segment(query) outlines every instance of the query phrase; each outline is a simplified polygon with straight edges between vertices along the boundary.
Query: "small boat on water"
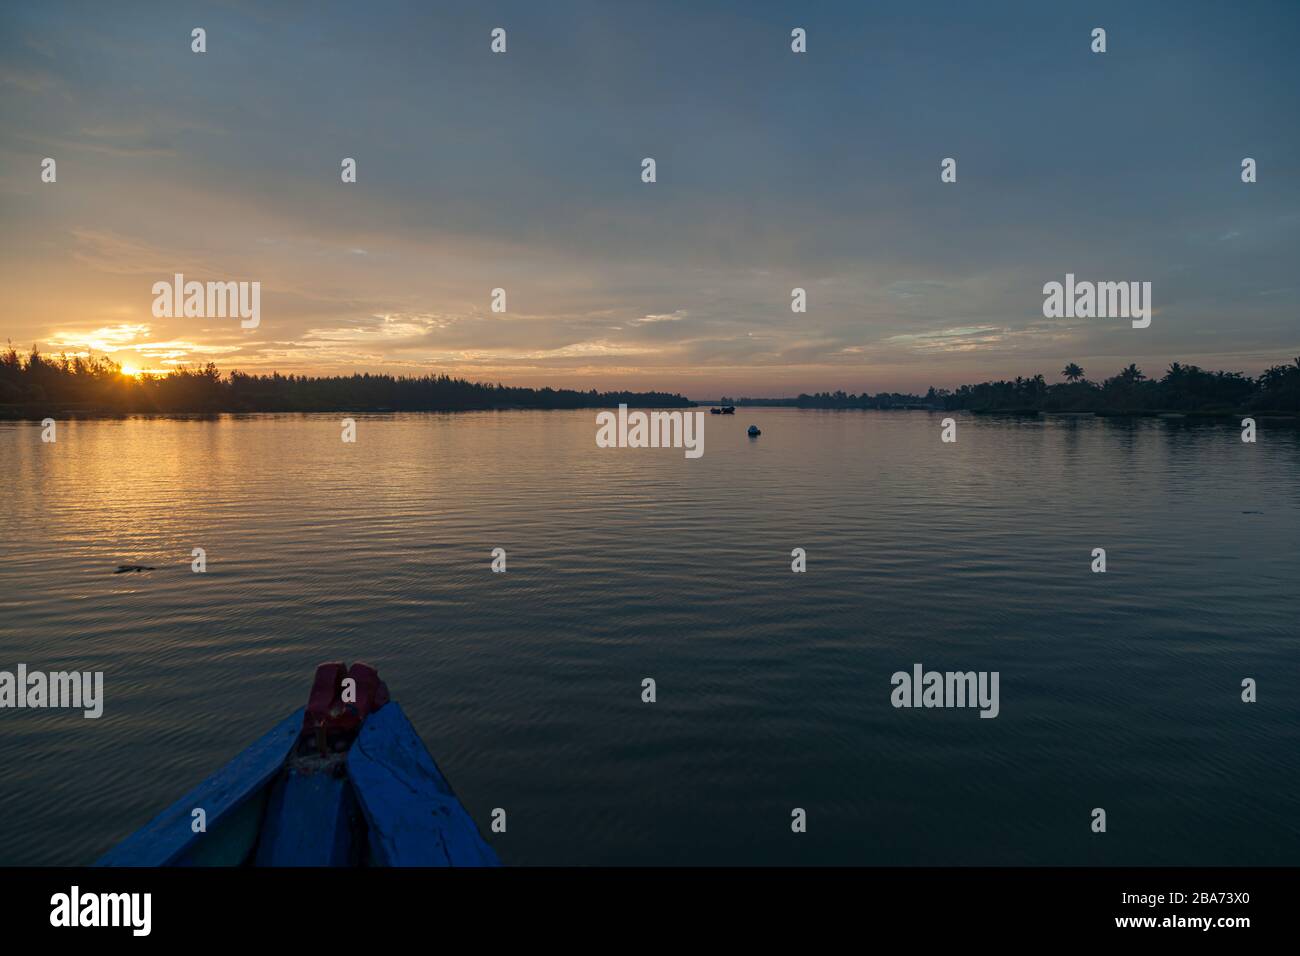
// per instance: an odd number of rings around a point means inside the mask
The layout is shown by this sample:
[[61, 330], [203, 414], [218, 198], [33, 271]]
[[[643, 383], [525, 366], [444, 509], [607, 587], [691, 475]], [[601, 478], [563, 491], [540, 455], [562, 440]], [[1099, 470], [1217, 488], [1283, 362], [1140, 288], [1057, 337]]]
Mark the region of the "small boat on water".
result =
[[307, 706], [291, 714], [241, 753], [97, 861], [97, 866], [497, 866], [500, 862], [451, 788], [403, 712], [373, 668], [357, 662], [349, 669], [339, 662], [319, 665]]
[[722, 405], [721, 408], [721, 414], [730, 414], [734, 415], [736, 410], [734, 405]]
[[755, 425], [750, 425], [748, 429], [748, 435], [751, 437], [756, 437], [761, 435], [761, 430]]
[[721, 415], [722, 411], [720, 407], [714, 407], [710, 408], [710, 413], [714, 415]]

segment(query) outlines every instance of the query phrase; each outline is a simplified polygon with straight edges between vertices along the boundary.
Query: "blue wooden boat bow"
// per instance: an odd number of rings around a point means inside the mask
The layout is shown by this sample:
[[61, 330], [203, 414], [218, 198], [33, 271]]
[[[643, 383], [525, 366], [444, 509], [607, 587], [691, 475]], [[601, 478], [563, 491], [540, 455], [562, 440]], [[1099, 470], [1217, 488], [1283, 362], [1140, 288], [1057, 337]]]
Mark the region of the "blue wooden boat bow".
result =
[[[497, 866], [500, 862], [455, 794], [399, 705], [387, 699], [387, 690], [371, 667], [357, 663], [345, 676], [342, 663], [320, 666], [308, 707], [300, 708], [98, 860], [97, 866]], [[344, 704], [343, 680], [350, 679], [361, 703]], [[196, 833], [196, 809], [203, 811], [205, 828]]]

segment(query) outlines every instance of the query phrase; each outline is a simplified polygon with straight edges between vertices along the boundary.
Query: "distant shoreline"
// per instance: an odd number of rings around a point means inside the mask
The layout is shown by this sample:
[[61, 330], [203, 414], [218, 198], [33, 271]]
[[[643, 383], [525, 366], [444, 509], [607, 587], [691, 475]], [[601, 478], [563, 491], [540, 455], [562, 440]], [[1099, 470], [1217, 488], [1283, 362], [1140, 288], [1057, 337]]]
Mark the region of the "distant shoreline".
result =
[[[40, 422], [47, 418], [58, 420], [122, 420], [136, 418], [152, 418], [174, 420], [211, 420], [225, 416], [248, 417], [296, 415], [361, 415], [450, 414], [493, 412], [537, 412], [602, 410], [605, 406], [553, 407], [503, 406], [471, 408], [414, 409], [341, 407], [330, 409], [229, 409], [196, 411], [174, 410], [117, 410], [106, 408], [66, 407], [48, 404], [39, 406], [0, 405], [0, 422]], [[1159, 418], [1170, 420], [1215, 421], [1238, 421], [1244, 417], [1277, 422], [1294, 422], [1300, 425], [1300, 414], [1285, 410], [1238, 410], [1182, 411], [1170, 409], [1063, 411], [1028, 409], [949, 409], [919, 406], [855, 407], [820, 406], [773, 401], [758, 405], [736, 406], [753, 410], [765, 408], [785, 408], [808, 411], [857, 412], [925, 412], [930, 415], [963, 412], [980, 417], [1025, 418], [1097, 418], [1108, 419]], [[628, 407], [649, 409], [680, 407], [657, 404], [638, 405], [627, 403]], [[717, 407], [718, 402], [691, 402], [687, 407]]]
[[432, 372], [417, 377], [362, 373], [317, 377], [302, 375], [223, 373], [213, 364], [177, 367], [164, 376], [128, 375], [107, 357], [43, 356], [36, 347], [23, 356], [12, 345], [0, 353], [0, 418], [117, 417], [134, 414], [359, 413], [477, 411], [532, 409], [686, 408], [714, 405], [832, 409], [916, 410], [1016, 415], [1077, 413], [1117, 417], [1270, 415], [1300, 415], [1300, 358], [1268, 368], [1257, 377], [1172, 362], [1161, 378], [1150, 377], [1132, 363], [1109, 378], [1092, 382], [1077, 363], [1070, 362], [1059, 373], [1065, 381], [1049, 383], [1042, 374], [961, 386], [955, 389], [931, 387], [924, 395], [895, 392], [849, 394], [842, 390], [780, 398], [719, 397], [716, 401], [693, 401], [678, 393], [536, 388], [470, 381]]
[[[175, 419], [208, 419], [222, 416], [309, 415], [439, 414], [487, 412], [542, 411], [564, 411], [605, 410], [618, 405], [539, 406], [511, 405], [472, 407], [424, 408], [362, 407], [351, 406], [305, 409], [300, 408], [214, 409], [126, 409], [45, 403], [41, 404], [0, 404], [0, 421], [40, 421], [46, 418], [63, 419], [116, 420], [140, 417]], [[639, 403], [623, 401], [628, 407], [649, 409], [694, 407], [696, 403], [673, 405], [665, 403]]]

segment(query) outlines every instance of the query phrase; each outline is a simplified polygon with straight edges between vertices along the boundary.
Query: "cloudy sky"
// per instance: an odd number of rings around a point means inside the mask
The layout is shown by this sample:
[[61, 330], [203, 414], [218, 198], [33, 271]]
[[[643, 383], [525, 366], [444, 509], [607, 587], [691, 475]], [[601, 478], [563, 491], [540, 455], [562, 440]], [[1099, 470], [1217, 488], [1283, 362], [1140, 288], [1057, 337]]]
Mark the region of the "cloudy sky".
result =
[[[443, 372], [516, 384], [664, 388], [699, 398], [836, 389], [903, 390], [1042, 371], [1052, 379], [1067, 360], [1100, 378], [1132, 360], [1155, 372], [1174, 359], [1253, 372], [1300, 354], [1300, 7], [1294, 0], [1091, 2], [705, 2], [466, 2], [438, 3], [5, 4], [0, 14], [0, 338], [48, 352], [98, 352], [143, 370], [212, 359], [224, 370]], [[1070, 272], [1084, 279], [1151, 281], [1156, 312], [1149, 329], [1114, 319], [1044, 319], [1042, 285]], [[188, 279], [260, 281], [262, 321], [254, 330], [227, 319], [153, 317], [151, 285], [179, 271]], [[790, 52], [791, 28], [807, 29], [808, 54]], [[1259, 182], [1241, 183], [1241, 158], [1257, 159]], [[357, 159], [358, 183], [340, 182], [342, 157]], [[958, 182], [940, 183], [942, 158], [957, 158]], [[655, 157], [659, 182], [641, 183], [641, 158]], [[492, 28], [507, 29], [508, 53], [489, 51]], [[790, 312], [794, 286], [808, 290], [808, 313]], [[1091, 53], [1091, 29], [1106, 28], [1108, 53]], [[41, 183], [41, 160], [56, 158], [58, 183]], [[207, 29], [207, 53], [190, 52], [193, 27]], [[507, 313], [490, 311], [492, 288], [507, 290]]]

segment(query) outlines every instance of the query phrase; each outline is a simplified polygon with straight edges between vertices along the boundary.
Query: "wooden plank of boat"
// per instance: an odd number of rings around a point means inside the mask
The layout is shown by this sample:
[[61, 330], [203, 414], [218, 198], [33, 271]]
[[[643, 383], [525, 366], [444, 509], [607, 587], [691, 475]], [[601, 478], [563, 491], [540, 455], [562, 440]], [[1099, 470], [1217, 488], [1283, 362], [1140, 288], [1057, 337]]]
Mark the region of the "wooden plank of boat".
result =
[[[234, 824], [241, 808], [256, 796], [263, 796], [268, 783], [279, 773], [302, 728], [304, 711], [300, 708], [214, 773], [97, 861], [97, 866], [161, 866], [185, 862], [217, 862], [233, 864], [243, 861], [238, 856], [252, 847], [235, 848], [227, 861], [218, 853], [201, 860], [184, 858], [200, 850], [200, 844], [212, 844], [203, 848], [209, 854], [220, 849], [218, 841], [205, 841], [221, 823]], [[204, 809], [208, 833], [195, 833], [192, 828], [195, 808]], [[255, 840], [261, 816], [250, 812]]]
[[353, 821], [356, 816], [356, 801], [346, 778], [324, 771], [307, 774], [292, 768], [274, 784], [258, 843], [255, 864], [260, 867], [296, 866], [301, 867], [344, 867], [356, 864], [358, 854], [355, 848]]
[[372, 864], [387, 866], [499, 866], [497, 855], [483, 838], [396, 701], [392, 701], [368, 717], [347, 757], [348, 774], [369, 826], [368, 835]]

